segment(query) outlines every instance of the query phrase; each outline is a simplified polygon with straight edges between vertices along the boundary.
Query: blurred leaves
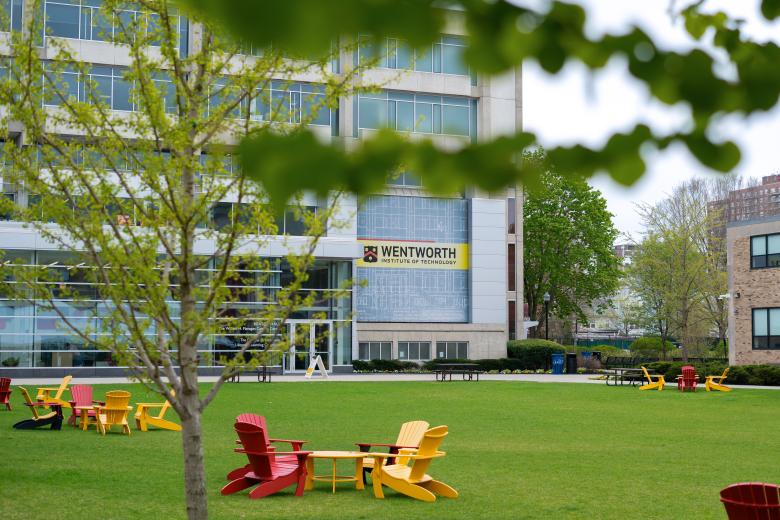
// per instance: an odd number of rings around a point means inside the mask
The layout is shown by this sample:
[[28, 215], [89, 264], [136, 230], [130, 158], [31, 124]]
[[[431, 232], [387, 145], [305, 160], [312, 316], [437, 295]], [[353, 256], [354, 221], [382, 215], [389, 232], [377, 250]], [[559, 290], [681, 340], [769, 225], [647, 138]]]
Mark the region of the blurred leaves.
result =
[[[473, 72], [490, 75], [513, 70], [529, 59], [536, 62], [548, 73], [558, 74], [568, 62], [578, 62], [595, 71], [617, 58], [624, 62], [630, 75], [646, 86], [651, 97], [669, 106], [683, 104], [691, 109], [690, 133], [656, 136], [642, 124], [624, 134], [615, 134], [601, 149], [578, 146], [548, 149], [549, 157], [563, 170], [588, 175], [604, 170], [624, 185], [638, 180], [646, 168], [641, 152], [649, 144], [663, 150], [675, 141], [684, 144], [703, 165], [725, 172], [737, 165], [740, 155], [736, 144], [715, 142], [709, 138], [712, 121], [728, 112], [744, 115], [775, 108], [780, 95], [780, 47], [771, 42], [754, 42], [741, 32], [741, 22], [721, 12], [703, 13], [704, 2], [697, 2], [680, 12], [690, 37], [701, 40], [711, 34], [714, 45], [725, 51], [731, 72], [724, 76], [724, 60], [700, 48], [680, 52], [661, 49], [641, 28], [633, 27], [622, 33], [591, 37], [584, 31], [588, 13], [578, 5], [552, 0], [533, 4], [538, 7], [515, 5], [506, 0], [461, 0], [453, 11], [446, 12], [436, 0], [341, 0], [332, 3], [319, 0], [288, 0], [257, 3], [246, 0], [184, 0], [196, 10], [222, 22], [240, 37], [259, 45], [272, 45], [297, 52], [325, 51], [342, 36], [368, 35], [378, 40], [386, 36], [399, 37], [418, 47], [428, 44], [443, 31], [449, 18], [462, 18], [470, 41], [463, 57]], [[409, 143], [387, 134], [359, 143], [350, 159], [343, 150], [327, 149], [304, 134], [286, 138], [264, 135], [253, 139], [242, 147], [254, 177], [261, 179], [274, 197], [286, 196], [303, 189], [325, 190], [338, 185], [362, 194], [383, 184], [389, 164], [419, 171], [425, 185], [436, 192], [473, 184], [488, 189], [534, 177], [514, 158], [536, 142], [532, 134], [522, 133], [488, 144], [470, 144], [461, 152], [438, 151], [429, 143]], [[780, 16], [780, 0], [762, 0], [762, 15], [771, 20]], [[316, 177], [289, 168], [291, 164], [317, 172]], [[273, 147], [297, 155], [279, 156]], [[265, 165], [273, 157], [278, 163]]]

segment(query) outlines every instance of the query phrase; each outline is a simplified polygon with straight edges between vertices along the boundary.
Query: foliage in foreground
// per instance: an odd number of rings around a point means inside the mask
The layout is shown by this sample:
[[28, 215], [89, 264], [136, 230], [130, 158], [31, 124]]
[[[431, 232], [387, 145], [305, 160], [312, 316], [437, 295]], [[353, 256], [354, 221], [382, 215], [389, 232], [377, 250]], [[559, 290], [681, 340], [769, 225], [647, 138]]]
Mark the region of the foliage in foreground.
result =
[[[780, 76], [775, 65], [780, 59], [780, 47], [771, 41], [753, 41], [740, 22], [700, 1], [672, 12], [684, 22], [693, 48], [682, 52], [665, 50], [638, 26], [631, 27], [625, 32], [590, 36], [586, 30], [587, 14], [581, 6], [554, 0], [521, 5], [508, 1], [461, 0], [458, 12], [470, 36], [465, 61], [476, 73], [495, 74], [512, 70], [524, 62], [535, 61], [546, 71], [556, 75], [571, 61], [597, 72], [609, 63], [625, 63], [626, 71], [649, 92], [652, 99], [671, 107], [680, 104], [690, 107], [690, 119], [670, 133], [657, 133], [641, 122], [625, 132], [613, 134], [601, 148], [577, 144], [548, 149], [550, 160], [563, 171], [589, 176], [602, 171], [626, 186], [640, 178], [646, 169], [644, 154], [648, 148], [664, 150], [675, 144], [683, 144], [700, 163], [719, 171], [730, 171], [740, 162], [740, 150], [734, 142], [714, 140], [713, 124], [725, 114], [749, 115], [773, 109], [780, 98]], [[251, 175], [263, 181], [276, 200], [283, 201], [301, 190], [312, 189], [323, 195], [335, 188], [367, 194], [380, 188], [387, 172], [376, 165], [403, 164], [419, 174], [426, 188], [436, 192], [453, 192], [468, 184], [492, 191], [513, 183], [535, 181], [541, 172], [530, 164], [515, 160], [518, 153], [536, 146], [536, 136], [525, 132], [487, 142], [476, 142], [461, 150], [441, 151], [426, 142], [411, 141], [389, 132], [361, 142], [350, 151], [320, 143], [305, 133], [283, 142], [271, 133], [244, 141], [246, 157], [264, 157], [268, 160], [249, 164]], [[226, 24], [236, 35], [262, 47], [273, 45], [304, 53], [326, 50], [339, 36], [362, 34], [381, 43], [388, 37], [404, 40], [414, 47], [429, 45], [444, 31], [448, 16], [437, 0], [344, 0], [336, 3], [317, 0], [291, 0], [257, 3], [235, 0], [185, 0], [190, 6]], [[780, 16], [778, 0], [761, 0], [762, 16], [771, 21]], [[716, 47], [711, 52], [699, 44], [705, 40]], [[292, 151], [297, 161], [285, 164]], [[317, 169], [317, 176], [301, 173]], [[720, 73], [729, 69], [728, 78]]]

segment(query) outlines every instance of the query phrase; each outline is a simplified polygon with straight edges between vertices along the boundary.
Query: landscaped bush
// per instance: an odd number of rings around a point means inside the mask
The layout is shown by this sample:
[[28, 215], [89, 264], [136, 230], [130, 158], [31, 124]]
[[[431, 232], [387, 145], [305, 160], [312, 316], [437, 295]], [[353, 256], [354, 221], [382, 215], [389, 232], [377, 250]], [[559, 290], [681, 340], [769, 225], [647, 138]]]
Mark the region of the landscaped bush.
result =
[[735, 366], [731, 367], [727, 378], [725, 382], [726, 385], [731, 384], [757, 385], [764, 386], [780, 386], [780, 367], [768, 365], [747, 365], [743, 366]]
[[565, 346], [566, 352], [576, 352], [581, 355], [584, 352], [601, 352], [602, 360], [609, 356], [628, 356], [631, 354], [628, 350], [609, 345], [597, 345], [595, 346], [586, 347], [578, 346]]
[[519, 370], [535, 370], [539, 369], [548, 370], [551, 368], [551, 357], [553, 353], [564, 353], [567, 349], [556, 342], [539, 339], [530, 339], [526, 340], [519, 340], [509, 341], [507, 345], [507, 352], [510, 359], [519, 361]]
[[420, 365], [414, 362], [409, 361], [391, 360], [380, 360], [376, 359], [371, 361], [355, 360], [352, 362], [354, 370], [360, 372], [393, 372], [416, 371], [420, 370]]
[[[640, 356], [662, 356], [664, 342], [657, 336], [647, 336], [636, 339], [630, 346], [630, 350], [633, 355]], [[671, 342], [667, 341], [665, 342], [667, 355], [676, 349]]]
[[[727, 365], [723, 362], [717, 361], [706, 363], [689, 363], [673, 361], [660, 361], [643, 365], [647, 368], [655, 371], [655, 373], [664, 375], [667, 384], [671, 384], [675, 382], [677, 376], [681, 375], [682, 371], [682, 366], [687, 365], [694, 366], [696, 372], [699, 376], [699, 383], [703, 384], [707, 375], [721, 375]], [[730, 371], [729, 377], [727, 378], [726, 385], [730, 382], [734, 384], [760, 384], [758, 383], [738, 383], [733, 379]], [[732, 367], [732, 371], [736, 368], [742, 367]]]

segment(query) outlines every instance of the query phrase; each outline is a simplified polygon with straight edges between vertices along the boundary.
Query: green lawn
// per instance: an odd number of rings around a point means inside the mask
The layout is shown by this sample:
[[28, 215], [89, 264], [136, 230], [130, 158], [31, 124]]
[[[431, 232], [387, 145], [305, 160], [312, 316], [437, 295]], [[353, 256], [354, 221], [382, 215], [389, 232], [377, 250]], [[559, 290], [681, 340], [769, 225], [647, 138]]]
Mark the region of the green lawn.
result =
[[[681, 395], [674, 389], [662, 392], [581, 384], [549, 384], [483, 381], [478, 383], [357, 383], [323, 382], [226, 385], [204, 416], [204, 432], [211, 518], [390, 518], [726, 518], [717, 494], [728, 483], [749, 480], [780, 482], [780, 391], [737, 390], [729, 394], [699, 392]], [[29, 415], [16, 391], [13, 396], [14, 412], [0, 411], [0, 510], [3, 520], [46, 518], [180, 518], [184, 517], [181, 452], [178, 433], [162, 431], [144, 433], [134, 430], [131, 438], [115, 433], [104, 437], [65, 426], [62, 431], [16, 431], [10, 425]], [[354, 441], [392, 442], [403, 420], [422, 419], [451, 427], [442, 447], [449, 455], [432, 463], [430, 474], [460, 490], [460, 499], [441, 499], [433, 504], [419, 503], [388, 490], [384, 501], [342, 483], [334, 496], [323, 482], [297, 499], [291, 489], [263, 500], [249, 500], [244, 492], [225, 498], [218, 494], [227, 472], [245, 462], [234, 452], [232, 421], [240, 411], [266, 414], [272, 436], [309, 439], [308, 449], [351, 449]], [[129, 385], [134, 401], [147, 401], [152, 397], [141, 387]], [[97, 395], [122, 385], [96, 387]]]

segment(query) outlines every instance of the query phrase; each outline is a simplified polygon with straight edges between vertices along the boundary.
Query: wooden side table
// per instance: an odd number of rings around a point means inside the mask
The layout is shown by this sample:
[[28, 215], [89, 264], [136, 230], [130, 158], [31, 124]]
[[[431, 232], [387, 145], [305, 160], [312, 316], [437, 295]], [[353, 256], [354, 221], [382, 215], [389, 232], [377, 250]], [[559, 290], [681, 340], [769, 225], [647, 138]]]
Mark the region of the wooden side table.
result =
[[[363, 459], [368, 455], [364, 452], [338, 451], [314, 451], [308, 457], [306, 461], [307, 471], [305, 490], [311, 490], [315, 481], [331, 482], [333, 494], [336, 490], [336, 483], [341, 482], [355, 482], [356, 489], [361, 490], [365, 488], [362, 479]], [[332, 470], [330, 474], [324, 475], [316, 475], [314, 471], [314, 459], [332, 459]], [[354, 475], [338, 475], [337, 470], [337, 460], [355, 459], [355, 471]]]

